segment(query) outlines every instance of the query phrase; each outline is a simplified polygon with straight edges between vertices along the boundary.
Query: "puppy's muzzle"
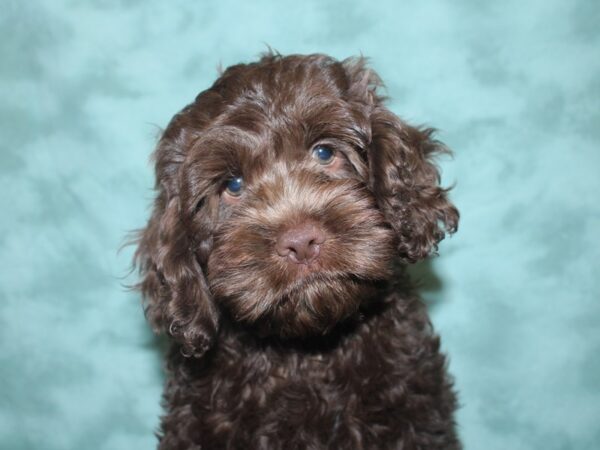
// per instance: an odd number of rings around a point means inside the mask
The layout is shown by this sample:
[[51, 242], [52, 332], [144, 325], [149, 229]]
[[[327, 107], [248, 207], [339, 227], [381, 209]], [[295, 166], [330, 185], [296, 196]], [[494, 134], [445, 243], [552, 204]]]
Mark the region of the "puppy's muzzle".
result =
[[321, 245], [325, 242], [325, 234], [321, 227], [312, 222], [304, 222], [280, 233], [276, 242], [276, 251], [282, 257], [293, 263], [308, 265], [315, 261], [319, 257]]

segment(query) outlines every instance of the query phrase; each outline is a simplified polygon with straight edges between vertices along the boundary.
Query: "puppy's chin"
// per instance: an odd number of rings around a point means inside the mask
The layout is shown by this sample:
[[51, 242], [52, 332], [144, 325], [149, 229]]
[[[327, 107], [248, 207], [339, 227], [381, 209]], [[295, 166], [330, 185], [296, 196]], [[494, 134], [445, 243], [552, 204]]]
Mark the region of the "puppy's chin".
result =
[[366, 305], [384, 286], [386, 282], [363, 281], [350, 276], [341, 276], [333, 277], [315, 274], [294, 285], [279, 297], [270, 299], [269, 304], [258, 310], [248, 311], [243, 304], [243, 296], [226, 298], [223, 303], [230, 313], [233, 319], [253, 330], [261, 337], [274, 336], [286, 339], [303, 338], [326, 335], [338, 325], [358, 317], [360, 308]]

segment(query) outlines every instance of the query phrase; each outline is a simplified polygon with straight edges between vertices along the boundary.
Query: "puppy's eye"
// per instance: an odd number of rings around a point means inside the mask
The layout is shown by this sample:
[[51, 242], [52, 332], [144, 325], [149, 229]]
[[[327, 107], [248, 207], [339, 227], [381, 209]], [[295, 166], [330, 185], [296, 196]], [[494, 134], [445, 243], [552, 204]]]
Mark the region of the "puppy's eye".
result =
[[226, 184], [226, 192], [230, 195], [235, 197], [240, 196], [243, 190], [243, 178], [241, 177], [234, 177], [229, 180]]
[[335, 153], [334, 150], [327, 146], [323, 145], [318, 145], [313, 149], [312, 154], [315, 159], [319, 162], [319, 164], [325, 165], [329, 164], [333, 161]]

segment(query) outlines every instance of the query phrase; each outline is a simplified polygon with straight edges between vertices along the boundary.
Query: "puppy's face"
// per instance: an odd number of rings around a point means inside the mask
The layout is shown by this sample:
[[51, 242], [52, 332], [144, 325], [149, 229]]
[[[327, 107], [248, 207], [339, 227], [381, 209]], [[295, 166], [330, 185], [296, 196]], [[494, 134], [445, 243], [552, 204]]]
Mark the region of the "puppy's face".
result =
[[137, 257], [145, 277], [140, 286], [147, 300], [149, 319], [157, 326], [163, 326], [193, 354], [202, 354], [214, 337], [223, 307], [233, 319], [256, 327], [262, 333], [290, 338], [321, 334], [353, 314], [376, 293], [379, 286], [391, 276], [393, 259], [413, 261], [426, 255], [444, 235], [443, 225], [451, 232], [456, 226], [457, 214], [437, 184], [438, 173], [426, 157], [440, 147], [429, 139], [430, 132], [408, 127], [386, 109], [375, 92], [379, 79], [359, 61], [337, 62], [326, 56], [267, 57], [255, 64], [235, 66], [227, 70], [218, 81], [173, 119], [162, 139], [156, 154], [159, 194], [152, 219], [141, 237]]
[[372, 294], [375, 283], [389, 277], [393, 251], [391, 227], [386, 224], [373, 196], [355, 171], [344, 152], [355, 151], [341, 140], [334, 145], [331, 138], [327, 147], [323, 144], [285, 143], [287, 151], [276, 152], [269, 148], [239, 149], [243, 152], [253, 153], [258, 166], [240, 167], [221, 191], [218, 218], [206, 271], [210, 288], [215, 298], [229, 309], [235, 319], [256, 324], [262, 332], [274, 333], [284, 336], [300, 336], [324, 332], [329, 328], [357, 311], [362, 301], [367, 301]]
[[[359, 310], [361, 302], [368, 301], [377, 282], [389, 278], [393, 252], [393, 232], [378, 207], [375, 197], [368, 187], [367, 140], [349, 104], [342, 99], [339, 91], [329, 86], [315, 73], [307, 85], [296, 86], [293, 73], [283, 73], [279, 84], [261, 86], [260, 95], [255, 91], [236, 98], [216, 123], [207, 128], [192, 148], [181, 174], [189, 180], [208, 178], [209, 186], [189, 196], [193, 202], [204, 202], [199, 214], [209, 215], [215, 224], [212, 233], [212, 248], [205, 262], [199, 254], [214, 299], [229, 310], [234, 319], [257, 325], [260, 331], [285, 336], [301, 336], [323, 332]], [[187, 184], [193, 190], [194, 181]]]

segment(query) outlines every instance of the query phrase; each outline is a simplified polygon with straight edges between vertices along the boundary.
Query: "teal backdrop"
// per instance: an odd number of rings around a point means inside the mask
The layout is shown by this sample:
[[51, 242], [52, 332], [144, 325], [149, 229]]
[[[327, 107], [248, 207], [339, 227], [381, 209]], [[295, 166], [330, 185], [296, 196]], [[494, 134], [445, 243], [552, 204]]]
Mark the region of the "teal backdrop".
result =
[[284, 54], [323, 52], [338, 58], [364, 54], [385, 81], [392, 110], [410, 122], [438, 127], [440, 137], [456, 154], [440, 161], [445, 185], [456, 184], [451, 195], [463, 214], [458, 234], [442, 243], [439, 257], [414, 267], [449, 359], [462, 405], [457, 418], [466, 449], [507, 450], [600, 449], [600, 242], [600, 3], [596, 1], [293, 1], [133, 1], [3, 0], [0, 5], [0, 409], [0, 449], [153, 449], [163, 380], [161, 345], [145, 324], [138, 295], [122, 287], [136, 278], [128, 273], [133, 249], [118, 250], [128, 231], [145, 225], [153, 192], [153, 172], [148, 159], [162, 126], [217, 77], [217, 67], [254, 59], [269, 46]]

